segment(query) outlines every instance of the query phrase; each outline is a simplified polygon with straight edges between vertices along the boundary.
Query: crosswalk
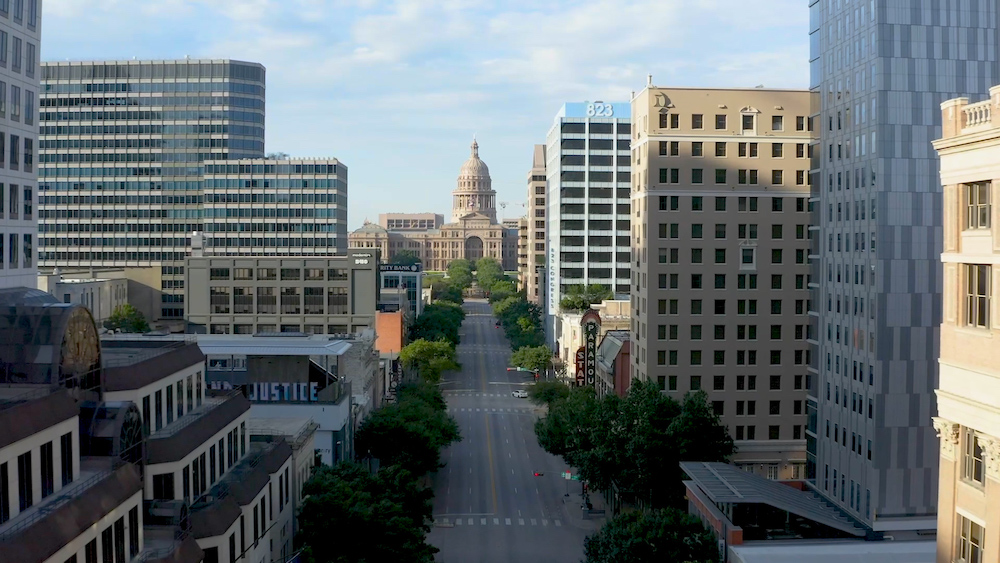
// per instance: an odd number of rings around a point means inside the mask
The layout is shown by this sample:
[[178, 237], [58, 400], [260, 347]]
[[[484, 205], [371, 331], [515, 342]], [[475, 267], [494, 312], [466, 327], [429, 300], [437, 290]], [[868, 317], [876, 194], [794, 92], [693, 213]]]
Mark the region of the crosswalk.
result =
[[492, 517], [443, 517], [434, 519], [434, 526], [439, 527], [480, 526], [509, 526], [562, 527], [562, 522], [558, 519], [518, 518]]
[[497, 413], [533, 413], [535, 409], [529, 408], [458, 408], [452, 407], [447, 409], [447, 412], [453, 413], [462, 412], [474, 412]]
[[511, 397], [510, 393], [482, 393], [463, 391], [447, 391], [447, 390], [442, 392], [445, 397]]

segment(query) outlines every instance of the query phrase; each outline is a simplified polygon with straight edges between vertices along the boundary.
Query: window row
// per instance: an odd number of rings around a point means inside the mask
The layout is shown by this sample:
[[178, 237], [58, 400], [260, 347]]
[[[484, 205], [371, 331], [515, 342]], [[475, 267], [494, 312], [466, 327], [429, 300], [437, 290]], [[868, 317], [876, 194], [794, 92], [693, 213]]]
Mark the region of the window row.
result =
[[[679, 249], [674, 248], [670, 249], [659, 248], [658, 263], [667, 264], [679, 264]], [[753, 247], [742, 247], [740, 251], [740, 264], [750, 266], [756, 265], [757, 261], [756, 257], [758, 248]], [[776, 265], [785, 263], [785, 254], [783, 249], [772, 249], [770, 253], [770, 264]], [[690, 264], [704, 264], [704, 251], [700, 248], [690, 249]], [[714, 249], [714, 264], [726, 264], [727, 249]], [[795, 264], [805, 265], [808, 257], [806, 249], [796, 249], [794, 253], [795, 257]], [[660, 288], [666, 287], [661, 283]]]
[[[657, 340], [679, 340], [680, 325], [657, 325]], [[736, 325], [736, 340], [758, 340], [758, 325]], [[794, 340], [805, 340], [811, 337], [811, 325], [795, 325], [792, 329]], [[688, 340], [697, 341], [703, 339], [703, 325], [689, 325]], [[769, 325], [770, 340], [782, 340], [784, 325]], [[726, 325], [714, 325], [712, 334], [714, 340], [725, 340], [727, 336]], [[786, 331], [785, 336], [789, 336]]]
[[[344, 287], [257, 287], [255, 292], [253, 287], [224, 287], [212, 286], [210, 290], [211, 314], [278, 314], [280, 301], [280, 314], [345, 315], [349, 313], [348, 300], [348, 289]], [[256, 308], [254, 302], [256, 293]]]
[[[757, 375], [736, 375], [736, 391], [754, 391], [757, 387]], [[659, 376], [660, 390], [678, 391], [678, 375]], [[726, 391], [726, 380], [732, 376], [714, 375], [712, 379], [712, 391]], [[697, 391], [703, 389], [702, 376], [695, 375], [688, 378], [689, 384], [687, 391]], [[769, 390], [777, 391], [782, 389], [783, 375], [770, 375], [769, 380]], [[798, 390], [804, 389], [804, 375], [793, 375], [793, 389]], [[802, 401], [796, 399], [793, 409], [793, 414], [802, 414]], [[667, 387], [662, 387], [665, 380]]]
[[209, 327], [210, 334], [243, 334], [247, 335], [256, 334], [291, 333], [340, 335], [359, 333], [365, 326], [359, 325], [333, 324], [329, 325], [317, 324], [289, 324], [259, 323], [255, 325], [248, 323], [236, 323], [231, 325], [227, 323], [212, 323]]
[[[658, 299], [658, 315], [679, 315], [679, 299]], [[758, 315], [758, 299], [738, 299], [736, 303], [738, 315]], [[689, 300], [690, 314], [701, 315], [703, 310], [703, 300], [699, 299]], [[770, 301], [770, 314], [775, 315], [781, 315], [783, 308], [783, 300], [778, 299]], [[794, 300], [794, 315], [805, 315], [807, 310], [806, 300]], [[726, 299], [714, 300], [713, 309], [717, 315], [725, 315], [726, 309]]]
[[[677, 168], [659, 168], [659, 184], [681, 184], [681, 170]], [[759, 185], [758, 169], [738, 169], [736, 179], [738, 185]], [[714, 173], [714, 184], [726, 184], [730, 181], [729, 170], [724, 168], [715, 168]], [[705, 170], [700, 168], [692, 168], [690, 172], [690, 184], [705, 184]], [[783, 170], [772, 170], [770, 176], [770, 185], [785, 185], [785, 175]], [[795, 175], [795, 185], [808, 185], [809, 177], [807, 170], [796, 170]]]
[[[348, 270], [343, 268], [331, 268], [327, 269], [319, 268], [280, 268], [280, 280], [285, 281], [322, 281], [326, 280], [333, 281], [348, 281]], [[210, 269], [210, 280], [224, 280], [251, 281], [255, 279], [255, 273], [254, 268], [239, 268], [218, 267]], [[256, 279], [262, 281], [273, 281], [278, 279], [278, 268], [261, 267], [256, 269]]]
[[[680, 211], [680, 202], [681, 196], [658, 196], [658, 207], [660, 211]], [[740, 196], [737, 200], [737, 211], [742, 212], [757, 212], [760, 198], [752, 196], [748, 197]], [[705, 211], [705, 198], [701, 196], [690, 196], [689, 207], [684, 211]], [[804, 197], [794, 198], [796, 212], [809, 212], [811, 206]], [[784, 212], [784, 197], [771, 197], [771, 212]], [[714, 211], [727, 211], [727, 196], [719, 196], [714, 198]]]
[[[771, 158], [785, 158], [785, 144], [795, 146], [795, 158], [806, 158], [810, 156], [811, 147], [805, 143], [771, 143]], [[737, 155], [742, 158], [759, 158], [759, 143], [753, 142], [737, 142]], [[660, 141], [658, 146], [659, 156], [680, 156], [680, 141]], [[697, 157], [704, 157], [705, 142], [693, 140], [690, 144], [690, 156]], [[728, 142], [714, 142], [714, 157], [726, 157], [728, 153]]]
[[[662, 129], [681, 129], [679, 113], [660, 112], [658, 126]], [[741, 113], [739, 121], [741, 131], [755, 131], [758, 127], [758, 120], [760, 116], [756, 113]], [[785, 131], [785, 121], [783, 115], [772, 115], [770, 119], [771, 131], [777, 132]], [[696, 130], [705, 129], [705, 114], [690, 114], [690, 128]], [[727, 130], [729, 123], [728, 114], [714, 114], [714, 130]], [[805, 116], [794, 116], [795, 131], [802, 131], [811, 130], [811, 124]]]
[[[663, 239], [679, 239], [680, 223], [658, 223], [658, 238]], [[737, 238], [754, 240], [758, 239], [758, 224], [737, 224]], [[692, 223], [690, 227], [690, 239], [704, 239], [704, 225], [700, 223]], [[772, 224], [770, 231], [772, 240], [784, 240], [784, 224]], [[727, 238], [727, 223], [715, 223], [714, 228], [714, 238], [719, 240]], [[795, 240], [805, 240], [808, 232], [805, 224], [795, 225]]]
[[[36, 504], [36, 490], [39, 495], [37, 501], [44, 500], [56, 491], [57, 478], [54, 453], [54, 441], [49, 441], [40, 445], [37, 451], [38, 457], [34, 458], [35, 450], [30, 450], [18, 456], [15, 465], [13, 461], [0, 464], [0, 525], [11, 519], [13, 513], [12, 508], [16, 499], [18, 513], [23, 512]], [[69, 485], [74, 479], [74, 442], [72, 432], [61, 435], [59, 442], [59, 478], [60, 488]], [[16, 494], [11, 489], [11, 478], [16, 475]], [[33, 467], [33, 459], [38, 459], [38, 465]]]
[[[657, 350], [656, 366], [679, 366], [679, 350]], [[757, 365], [758, 350], [735, 350], [735, 365]], [[701, 350], [689, 350], [688, 366], [701, 366], [705, 360], [704, 356], [709, 355]], [[716, 350], [711, 352], [711, 365], [720, 366], [727, 365], [727, 350]], [[782, 365], [782, 350], [770, 350], [768, 354], [768, 364], [773, 366]], [[802, 366], [805, 362], [805, 350], [796, 351], [794, 364]]]
[[[35, 266], [34, 255], [33, 235], [12, 233], [7, 234], [5, 239], [3, 232], [0, 232], [0, 270], [5, 269], [31, 268]], [[6, 252], [3, 250], [6, 242]]]

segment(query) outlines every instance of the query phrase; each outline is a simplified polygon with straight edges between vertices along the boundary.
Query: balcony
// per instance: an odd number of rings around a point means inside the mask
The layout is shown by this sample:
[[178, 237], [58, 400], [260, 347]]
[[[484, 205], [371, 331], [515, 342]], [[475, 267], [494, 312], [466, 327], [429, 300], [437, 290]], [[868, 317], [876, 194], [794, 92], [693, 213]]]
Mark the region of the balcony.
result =
[[201, 407], [187, 413], [172, 423], [153, 433], [147, 438], [147, 463], [151, 465], [178, 461], [182, 459], [237, 419], [250, 408], [250, 402], [245, 398], [240, 390], [233, 390], [223, 394], [207, 397]]
[[79, 478], [22, 512], [0, 527], [0, 550], [4, 561], [45, 561], [114, 510], [142, 491], [142, 482], [137, 467], [112, 457], [81, 458]]

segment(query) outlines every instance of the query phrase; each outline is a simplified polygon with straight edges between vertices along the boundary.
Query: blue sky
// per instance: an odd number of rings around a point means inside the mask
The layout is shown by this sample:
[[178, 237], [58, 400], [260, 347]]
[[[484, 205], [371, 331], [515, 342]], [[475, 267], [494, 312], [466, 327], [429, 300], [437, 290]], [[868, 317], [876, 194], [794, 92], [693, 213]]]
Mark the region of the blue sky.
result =
[[[524, 203], [533, 144], [542, 143], [558, 109], [567, 101], [627, 101], [631, 91], [641, 89], [650, 73], [658, 86], [755, 87], [806, 88], [808, 78], [807, 9], [805, 0], [508, 0], [44, 0], [42, 60], [63, 60], [207, 57], [256, 61], [267, 66], [266, 149], [303, 157], [334, 156], [349, 166], [349, 225], [353, 229], [384, 211], [450, 213], [450, 194], [474, 133], [480, 142], [480, 155], [489, 166], [499, 201]], [[523, 214], [523, 208], [512, 204], [503, 215], [513, 217]]]

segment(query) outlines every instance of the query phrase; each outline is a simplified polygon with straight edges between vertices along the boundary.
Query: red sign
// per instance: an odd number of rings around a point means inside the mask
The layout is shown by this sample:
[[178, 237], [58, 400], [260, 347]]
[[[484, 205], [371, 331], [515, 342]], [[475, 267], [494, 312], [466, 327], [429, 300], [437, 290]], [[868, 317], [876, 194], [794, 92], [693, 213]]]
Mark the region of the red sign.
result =
[[582, 384], [585, 380], [586, 358], [586, 350], [584, 346], [578, 348], [575, 356], [576, 372], [576, 378], [578, 383]]

